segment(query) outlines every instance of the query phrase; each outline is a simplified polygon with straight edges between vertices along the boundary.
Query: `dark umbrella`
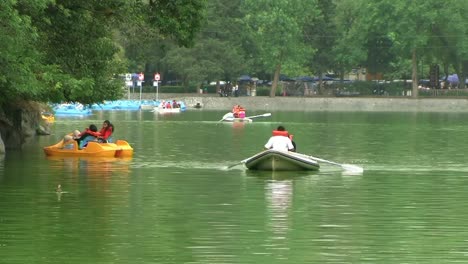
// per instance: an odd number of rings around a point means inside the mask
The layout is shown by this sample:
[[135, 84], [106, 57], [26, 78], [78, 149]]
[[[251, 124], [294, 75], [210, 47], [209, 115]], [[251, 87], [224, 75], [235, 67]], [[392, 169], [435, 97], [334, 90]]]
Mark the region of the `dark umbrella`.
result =
[[279, 80], [282, 81], [295, 81], [295, 79], [293, 79], [285, 75], [281, 74], [279, 77]]
[[294, 78], [298, 81], [309, 82], [313, 82], [314, 80], [315, 79], [309, 76], [301, 76], [296, 78]]
[[448, 81], [449, 82], [454, 84], [458, 84], [459, 83], [459, 79], [457, 74], [452, 74], [454, 75], [449, 75], [447, 79]]
[[239, 81], [252, 81], [252, 78], [250, 76], [246, 75], [243, 75], [239, 77], [238, 80]]
[[[332, 78], [327, 76], [323, 76], [322, 79], [322, 81], [331, 81], [335, 79]], [[319, 81], [319, 77], [314, 77], [313, 80], [315, 81]]]

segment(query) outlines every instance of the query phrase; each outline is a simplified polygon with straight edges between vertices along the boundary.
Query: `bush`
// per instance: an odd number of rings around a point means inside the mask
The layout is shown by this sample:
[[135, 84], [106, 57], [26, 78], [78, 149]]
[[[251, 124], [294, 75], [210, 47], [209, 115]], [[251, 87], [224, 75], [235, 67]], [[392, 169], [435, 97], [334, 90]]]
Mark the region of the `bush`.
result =
[[270, 94], [270, 92], [271, 88], [267, 86], [263, 86], [259, 87], [257, 85], [256, 94], [258, 96], [269, 96]]

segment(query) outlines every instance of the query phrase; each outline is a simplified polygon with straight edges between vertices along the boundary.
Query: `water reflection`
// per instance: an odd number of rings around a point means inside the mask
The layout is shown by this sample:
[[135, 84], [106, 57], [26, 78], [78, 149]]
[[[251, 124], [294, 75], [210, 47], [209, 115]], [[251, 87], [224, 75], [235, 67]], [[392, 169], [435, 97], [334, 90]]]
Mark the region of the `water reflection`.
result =
[[271, 233], [270, 241], [268, 246], [274, 250], [279, 252], [281, 259], [282, 252], [289, 250], [287, 236], [289, 232], [289, 210], [292, 205], [292, 201], [293, 187], [292, 180], [271, 180], [265, 187], [265, 192], [267, 204], [267, 208], [270, 219], [269, 226]]
[[292, 250], [289, 245], [290, 235], [293, 230], [292, 226], [293, 202], [294, 183], [298, 180], [302, 180], [306, 177], [316, 174], [316, 172], [309, 172], [267, 171], [246, 171], [246, 175], [265, 180], [264, 188], [264, 192], [266, 204], [266, 217], [267, 215], [266, 230], [268, 235], [261, 248], [267, 252], [258, 252], [258, 254], [265, 254], [270, 255], [274, 258], [281, 261], [287, 259], [290, 251]]
[[4, 154], [0, 154], [0, 181], [1, 181], [4, 175], [3, 171], [4, 173], [5, 161], [5, 156]]
[[46, 157], [50, 162], [51, 168], [57, 170], [61, 170], [66, 173], [72, 175], [84, 174], [94, 176], [111, 176], [112, 174], [117, 172], [121, 174], [129, 174], [130, 171], [129, 166], [131, 162], [132, 158], [99, 158], [95, 157], [91, 158], [83, 157]]

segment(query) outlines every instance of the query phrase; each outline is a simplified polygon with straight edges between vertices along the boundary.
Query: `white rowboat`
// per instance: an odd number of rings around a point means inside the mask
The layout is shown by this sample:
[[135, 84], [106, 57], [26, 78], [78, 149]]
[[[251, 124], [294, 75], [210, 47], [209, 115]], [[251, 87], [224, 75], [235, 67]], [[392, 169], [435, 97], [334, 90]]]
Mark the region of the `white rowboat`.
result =
[[320, 166], [317, 161], [303, 154], [292, 152], [279, 151], [275, 150], [269, 149], [256, 154], [242, 161], [247, 168], [251, 170], [279, 171], [289, 171], [312, 170], [319, 170]]

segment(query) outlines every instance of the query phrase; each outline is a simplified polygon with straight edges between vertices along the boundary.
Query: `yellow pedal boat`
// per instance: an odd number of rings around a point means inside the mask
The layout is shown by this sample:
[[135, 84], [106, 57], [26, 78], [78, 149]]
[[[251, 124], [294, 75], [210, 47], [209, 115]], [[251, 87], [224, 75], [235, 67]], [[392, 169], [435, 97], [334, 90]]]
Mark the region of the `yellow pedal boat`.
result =
[[114, 143], [102, 143], [91, 141], [84, 149], [79, 149], [78, 146], [77, 141], [73, 140], [68, 142], [61, 141], [54, 145], [44, 147], [44, 151], [47, 156], [74, 157], [115, 157], [119, 158], [128, 157], [132, 157], [133, 153], [133, 148], [129, 145], [127, 141], [123, 140], [118, 140]]
[[44, 121], [48, 123], [54, 123], [55, 121], [55, 117], [52, 113], [44, 112], [40, 114], [42, 115], [41, 116]]

